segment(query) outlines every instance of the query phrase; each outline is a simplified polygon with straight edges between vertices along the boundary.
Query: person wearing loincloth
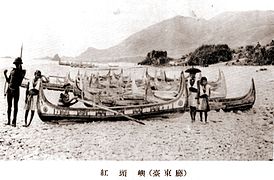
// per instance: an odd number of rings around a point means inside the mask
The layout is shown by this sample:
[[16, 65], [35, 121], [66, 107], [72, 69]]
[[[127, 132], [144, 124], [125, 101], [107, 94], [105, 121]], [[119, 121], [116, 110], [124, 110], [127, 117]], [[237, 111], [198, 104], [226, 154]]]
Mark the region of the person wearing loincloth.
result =
[[[48, 82], [48, 79], [42, 75], [40, 70], [36, 70], [34, 74], [34, 78], [29, 82], [28, 83], [26, 92], [25, 109], [25, 125], [22, 126], [27, 127], [31, 124], [31, 123], [33, 119], [35, 111], [37, 110], [37, 106], [38, 100], [39, 90], [42, 82]], [[29, 111], [31, 111], [31, 115], [29, 123], [27, 123], [27, 119], [28, 117]], [[44, 79], [46, 80], [42, 80], [42, 77], [46, 78]]]
[[18, 103], [20, 95], [20, 86], [23, 80], [26, 73], [26, 72], [27, 71], [22, 69], [22, 65], [23, 63], [21, 58], [19, 57], [14, 60], [13, 64], [15, 64], [16, 68], [12, 68], [14, 69], [11, 71], [9, 76], [7, 76], [7, 71], [9, 70], [4, 70], [4, 74], [6, 81], [8, 84], [7, 90], [6, 90], [5, 94], [7, 97], [8, 108], [7, 111], [8, 121], [6, 125], [10, 125], [11, 121], [10, 116], [11, 116], [12, 106], [12, 100], [13, 102], [13, 106], [14, 106], [13, 110], [13, 115], [12, 126], [15, 127], [16, 127], [17, 114], [18, 110]]

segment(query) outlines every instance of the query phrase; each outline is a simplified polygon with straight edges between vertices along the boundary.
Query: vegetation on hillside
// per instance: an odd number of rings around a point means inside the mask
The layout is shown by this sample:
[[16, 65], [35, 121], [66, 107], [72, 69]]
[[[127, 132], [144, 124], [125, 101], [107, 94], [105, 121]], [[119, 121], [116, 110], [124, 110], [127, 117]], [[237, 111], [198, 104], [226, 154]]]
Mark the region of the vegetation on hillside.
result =
[[60, 61], [61, 60], [58, 54], [55, 54], [53, 58], [50, 58], [55, 61]]
[[219, 63], [220, 62], [224, 62], [228, 61], [232, 59], [232, 51], [227, 44], [218, 44], [216, 45], [203, 45], [198, 48], [192, 53], [191, 53], [188, 64], [190, 65], [194, 65], [207, 66], [211, 64]]
[[233, 60], [235, 60], [226, 64], [229, 65], [274, 65], [274, 40], [273, 40], [268, 44], [263, 46], [258, 42], [256, 46], [252, 45], [248, 45], [244, 47], [240, 47], [234, 50]]
[[226, 44], [221, 44], [203, 45], [197, 48], [194, 52], [184, 55], [179, 59], [174, 59], [167, 57], [167, 51], [156, 51], [154, 50], [148, 53], [146, 57], [143, 61], [137, 64], [144, 65], [187, 65], [194, 65], [207, 66], [211, 64], [215, 64], [221, 62], [227, 62], [226, 65], [274, 65], [274, 39], [270, 43], [263, 46], [258, 42], [257, 45], [250, 45], [242, 46], [238, 48], [234, 49], [230, 49], [230, 47]]
[[152, 50], [150, 53], [149, 51], [146, 57], [143, 61], [139, 62], [138, 65], [164, 65], [168, 63], [171, 59], [172, 58], [167, 57], [167, 51], [160, 51]]

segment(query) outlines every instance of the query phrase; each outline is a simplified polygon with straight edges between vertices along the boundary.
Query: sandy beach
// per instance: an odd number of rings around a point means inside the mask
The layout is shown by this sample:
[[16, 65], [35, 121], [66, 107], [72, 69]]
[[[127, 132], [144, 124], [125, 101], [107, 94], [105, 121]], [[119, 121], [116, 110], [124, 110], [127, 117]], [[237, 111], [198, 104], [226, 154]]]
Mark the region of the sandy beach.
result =
[[[24, 98], [25, 90], [21, 87], [21, 98], [19, 104], [19, 110], [17, 123], [17, 127], [5, 126], [7, 102], [4, 97], [0, 98], [0, 160], [64, 160], [68, 159], [73, 160], [262, 160], [264, 161], [273, 160], [273, 130], [274, 108], [274, 66], [265, 66], [267, 71], [259, 71], [260, 67], [244, 67], [216, 65], [208, 68], [201, 68], [203, 74], [213, 80], [217, 78], [218, 69], [223, 70], [226, 78], [228, 90], [228, 97], [234, 97], [243, 95], [249, 88], [251, 84], [251, 77], [255, 79], [256, 90], [257, 95], [255, 104], [251, 110], [246, 112], [229, 113], [209, 111], [209, 124], [200, 123], [198, 115], [195, 123], [191, 123], [189, 112], [183, 113], [170, 114], [143, 120], [146, 125], [142, 125], [129, 121], [125, 121], [82, 123], [65, 123], [55, 124], [42, 122], [36, 114], [30, 127], [26, 128], [22, 127], [24, 123]], [[40, 69], [46, 75], [65, 75], [65, 68], [59, 67], [53, 63], [44, 61], [44, 64], [34, 63], [23, 65], [26, 70], [29, 78], [36, 69]], [[8, 67], [12, 66], [12, 63], [1, 64], [0, 87], [4, 84], [3, 70]], [[166, 68], [168, 76], [172, 73], [178, 73], [183, 67], [175, 67], [176, 71], [172, 71], [174, 67]], [[0, 94], [3, 94], [3, 88], [1, 88]], [[77, 73], [76, 68], [72, 72]]]

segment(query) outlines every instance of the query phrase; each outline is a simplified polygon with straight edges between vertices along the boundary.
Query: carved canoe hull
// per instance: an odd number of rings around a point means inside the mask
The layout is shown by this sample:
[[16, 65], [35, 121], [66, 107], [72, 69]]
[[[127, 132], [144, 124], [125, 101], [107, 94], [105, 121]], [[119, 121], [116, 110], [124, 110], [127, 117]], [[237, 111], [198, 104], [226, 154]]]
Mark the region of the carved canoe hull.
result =
[[240, 97], [232, 98], [214, 98], [209, 100], [210, 109], [213, 110], [217, 110], [217, 111], [221, 109], [226, 112], [231, 111], [235, 111], [240, 110], [242, 111], [247, 110], [253, 107], [254, 104], [256, 99], [256, 93], [254, 80], [252, 78], [252, 84], [248, 92], [244, 95]]
[[[117, 120], [126, 119], [122, 115], [96, 107], [84, 108], [61, 107], [53, 104], [49, 102], [45, 96], [43, 91], [44, 91], [42, 86], [39, 91], [38, 110], [38, 115], [42, 121], [68, 120], [75, 121], [92, 121], [113, 120]], [[112, 110], [123, 114], [130, 117], [147, 118], [153, 115], [157, 115], [166, 113], [177, 112], [185, 112], [187, 105], [187, 91], [186, 84], [183, 72], [181, 74], [180, 86], [180, 90], [178, 95], [175, 99], [168, 101], [148, 104], [136, 105], [125, 106], [107, 107]]]

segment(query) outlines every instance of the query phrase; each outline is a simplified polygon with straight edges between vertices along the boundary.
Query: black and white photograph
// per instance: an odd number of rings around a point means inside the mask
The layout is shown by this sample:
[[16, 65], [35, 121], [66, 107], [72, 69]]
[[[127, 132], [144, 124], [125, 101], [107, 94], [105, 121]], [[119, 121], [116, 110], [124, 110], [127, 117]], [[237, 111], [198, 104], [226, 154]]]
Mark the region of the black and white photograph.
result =
[[[200, 163], [209, 162], [264, 162], [266, 166], [273, 163], [274, 78], [274, 2], [270, 0], [251, 1], [243, 0], [80, 0], [62, 1], [50, 0], [0, 1], [0, 95], [0, 163], [4, 168], [6, 163], [51, 162], [73, 163], [82, 162], [93, 162], [94, 177], [106, 179], [139, 179], [154, 178], [164, 179], [170, 176], [176, 179], [191, 178], [190, 168], [186, 164], [181, 170], [177, 163], [192, 162]], [[139, 163], [134, 174], [125, 167], [118, 167], [119, 171], [114, 173], [110, 166], [95, 165], [102, 162], [121, 163]], [[152, 166], [147, 169], [142, 169], [142, 163], [165, 162], [171, 165], [163, 167], [161, 171]], [[87, 179], [93, 179], [91, 174]], [[172, 163], [176, 163], [173, 169]]]

